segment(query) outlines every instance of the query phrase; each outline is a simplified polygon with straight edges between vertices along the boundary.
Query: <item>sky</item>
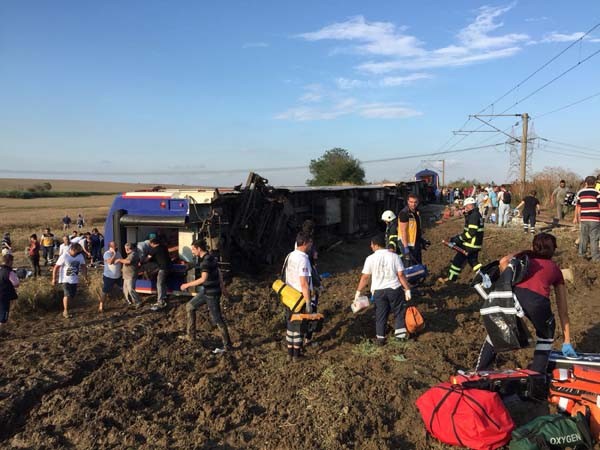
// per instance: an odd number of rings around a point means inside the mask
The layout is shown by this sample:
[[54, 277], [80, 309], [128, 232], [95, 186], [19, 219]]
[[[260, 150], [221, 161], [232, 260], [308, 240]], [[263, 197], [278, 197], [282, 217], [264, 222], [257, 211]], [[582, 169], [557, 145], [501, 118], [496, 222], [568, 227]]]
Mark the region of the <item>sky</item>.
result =
[[[446, 182], [461, 178], [500, 183], [512, 180], [509, 137], [496, 131], [521, 134], [521, 113], [530, 115], [531, 173], [558, 166], [585, 176], [600, 168], [600, 53], [600, 6], [596, 0], [572, 2], [533, 0], [513, 2], [437, 1], [225, 1], [56, 1], [2, 0], [0, 6], [0, 178], [80, 179], [227, 186], [244, 182], [249, 171], [255, 170], [275, 185], [302, 185], [311, 175], [307, 166], [329, 149], [341, 146], [362, 162], [368, 182], [411, 180], [423, 167], [440, 170], [444, 159]], [[468, 115], [509, 113], [508, 117], [482, 117], [491, 127]], [[457, 130], [478, 130], [467, 134], [454, 134]]]

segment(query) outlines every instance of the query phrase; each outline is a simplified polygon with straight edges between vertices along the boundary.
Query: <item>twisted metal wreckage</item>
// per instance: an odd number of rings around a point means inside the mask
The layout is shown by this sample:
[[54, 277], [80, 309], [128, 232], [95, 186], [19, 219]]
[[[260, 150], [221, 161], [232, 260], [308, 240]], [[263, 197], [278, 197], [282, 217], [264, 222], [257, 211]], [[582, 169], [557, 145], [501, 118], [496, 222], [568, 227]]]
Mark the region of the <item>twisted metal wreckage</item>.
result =
[[389, 209], [397, 211], [402, 208], [409, 193], [415, 193], [423, 197], [427, 188], [426, 181], [420, 181], [358, 186], [298, 187], [274, 187], [268, 184], [268, 180], [255, 173], [250, 173], [244, 186], [240, 185], [233, 188], [204, 188], [196, 190], [176, 190], [157, 187], [149, 191], [126, 192], [116, 197], [107, 217], [105, 225], [105, 242], [114, 241], [122, 252], [125, 242], [143, 242], [150, 236], [160, 236], [169, 248], [173, 261], [184, 264], [192, 260], [191, 243], [198, 238], [206, 239], [212, 250], [218, 254], [221, 267], [225, 272], [255, 271], [262, 266], [276, 262], [293, 246], [294, 237], [304, 220], [311, 219], [315, 224], [315, 237], [321, 247], [328, 247], [342, 239], [372, 234], [381, 228], [380, 212]]

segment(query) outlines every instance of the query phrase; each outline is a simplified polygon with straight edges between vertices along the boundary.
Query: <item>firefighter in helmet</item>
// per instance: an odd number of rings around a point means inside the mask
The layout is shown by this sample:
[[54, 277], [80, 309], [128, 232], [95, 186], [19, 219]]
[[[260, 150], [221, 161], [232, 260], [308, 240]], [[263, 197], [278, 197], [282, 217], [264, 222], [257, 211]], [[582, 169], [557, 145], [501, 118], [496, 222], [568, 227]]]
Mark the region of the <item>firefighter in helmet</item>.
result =
[[475, 273], [481, 268], [482, 264], [478, 262], [478, 256], [483, 244], [484, 226], [484, 221], [476, 205], [476, 201], [473, 197], [469, 197], [464, 200], [464, 211], [465, 222], [463, 232], [450, 239], [451, 242], [466, 251], [467, 255], [457, 252], [452, 261], [449, 270], [448, 281], [456, 281], [467, 261]]

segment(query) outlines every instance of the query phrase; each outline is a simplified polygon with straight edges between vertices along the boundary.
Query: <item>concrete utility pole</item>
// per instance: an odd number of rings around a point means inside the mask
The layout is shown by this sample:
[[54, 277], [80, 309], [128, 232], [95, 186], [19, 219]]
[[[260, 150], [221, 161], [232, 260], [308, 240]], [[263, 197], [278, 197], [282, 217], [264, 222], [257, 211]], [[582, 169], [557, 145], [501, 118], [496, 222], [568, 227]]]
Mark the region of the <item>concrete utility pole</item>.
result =
[[445, 159], [442, 159], [442, 187], [444, 187], [446, 186], [445, 181]]
[[520, 167], [521, 195], [523, 198], [525, 194], [526, 178], [527, 152], [528, 130], [528, 114], [524, 112], [521, 116], [522, 120], [522, 135], [521, 144]]

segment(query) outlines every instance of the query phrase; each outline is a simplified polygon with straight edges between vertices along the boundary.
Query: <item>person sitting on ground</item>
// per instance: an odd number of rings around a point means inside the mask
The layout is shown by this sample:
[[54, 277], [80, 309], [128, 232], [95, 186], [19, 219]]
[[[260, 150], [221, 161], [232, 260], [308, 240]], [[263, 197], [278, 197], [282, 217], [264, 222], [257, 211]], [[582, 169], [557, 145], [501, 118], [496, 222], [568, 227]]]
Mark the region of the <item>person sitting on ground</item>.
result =
[[31, 264], [33, 277], [41, 276], [40, 259], [40, 249], [41, 247], [36, 234], [34, 232], [30, 237], [29, 245], [27, 251], [28, 258]]
[[72, 244], [68, 252], [60, 256], [52, 272], [52, 286], [58, 283], [62, 284], [64, 296], [63, 297], [63, 318], [68, 319], [71, 317], [68, 311], [69, 301], [75, 297], [80, 279], [80, 273], [84, 280], [88, 272], [87, 271], [85, 260], [82, 254], [82, 248], [80, 244]]
[[[525, 251], [514, 254], [509, 254], [500, 260], [500, 270], [503, 271], [508, 265], [512, 258], [528, 255], [529, 261], [527, 274], [524, 280], [514, 286], [513, 291], [526, 316], [532, 323], [535, 329], [537, 340], [533, 357], [529, 369], [545, 374], [555, 333], [555, 319], [551, 309], [550, 292], [553, 286], [555, 294], [558, 314], [563, 334], [563, 340], [562, 351], [565, 356], [572, 357], [577, 356], [570, 342], [570, 328], [566, 290], [562, 273], [559, 267], [551, 260], [557, 248], [556, 239], [553, 235], [546, 233], [540, 233], [534, 237], [531, 251]], [[476, 370], [489, 370], [496, 357], [496, 352], [487, 338], [481, 349]]]
[[386, 344], [385, 331], [390, 310], [394, 314], [395, 322], [395, 329], [394, 333], [395, 339], [402, 341], [407, 340], [409, 336], [405, 324], [406, 303], [411, 300], [411, 293], [410, 286], [403, 273], [404, 267], [399, 256], [385, 249], [385, 239], [381, 234], [371, 238], [370, 247], [373, 253], [366, 258], [355, 296], [355, 301], [362, 296], [362, 291], [366, 288], [370, 280], [372, 294], [375, 305], [376, 327], [376, 344], [381, 346]]
[[12, 267], [14, 258], [12, 254], [0, 255], [0, 330], [4, 332], [8, 320], [10, 308], [10, 302], [18, 298], [16, 289], [19, 285], [19, 279]]
[[118, 262], [121, 258], [120, 252], [116, 249], [116, 245], [114, 241], [110, 241], [108, 249], [103, 256], [104, 265], [103, 268], [103, 285], [100, 297], [98, 310], [101, 314], [104, 310], [104, 304], [115, 285], [119, 285], [121, 282], [122, 263]]
[[122, 264], [123, 292], [126, 301], [129, 305], [133, 305], [136, 309], [141, 306], [141, 300], [135, 289], [140, 262], [140, 257], [135, 244], [127, 242], [124, 247], [126, 254], [126, 258], [118, 259], [114, 261]]
[[192, 243], [192, 252], [198, 259], [200, 273], [200, 277], [191, 282], [182, 284], [179, 289], [185, 290], [191, 287], [196, 287], [196, 294], [186, 305], [187, 327], [187, 334], [181, 337], [189, 341], [195, 341], [196, 337], [196, 310], [201, 306], [205, 304], [207, 305], [212, 323], [216, 325], [221, 332], [223, 347], [219, 347], [213, 350], [213, 353], [218, 354], [232, 349], [232, 347], [227, 325], [222, 316], [220, 301], [222, 295], [227, 295], [226, 291], [216, 258], [208, 252], [208, 246], [204, 240], [197, 240]]

